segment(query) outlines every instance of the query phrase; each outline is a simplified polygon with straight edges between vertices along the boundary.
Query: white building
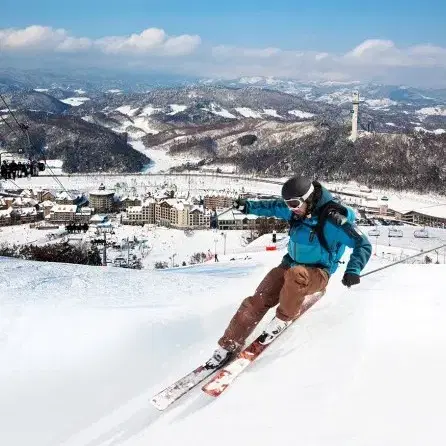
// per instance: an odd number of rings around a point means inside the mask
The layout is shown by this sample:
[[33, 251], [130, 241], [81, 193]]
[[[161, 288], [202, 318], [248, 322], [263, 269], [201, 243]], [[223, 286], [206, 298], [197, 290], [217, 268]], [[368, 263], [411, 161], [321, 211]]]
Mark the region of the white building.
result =
[[76, 219], [77, 205], [64, 205], [56, 204], [51, 210], [49, 214], [49, 220], [53, 223], [60, 223], [64, 224], [65, 223], [74, 222]]
[[193, 206], [188, 213], [188, 226], [192, 228], [210, 228], [210, 223], [212, 212], [208, 209], [206, 209], [202, 206]]
[[188, 211], [190, 208], [190, 204], [185, 200], [179, 200], [172, 198], [174, 199], [165, 199], [155, 205], [155, 223], [159, 224], [163, 226], [182, 228], [188, 227]]
[[257, 221], [260, 217], [250, 214], [245, 214], [235, 209], [230, 208], [226, 210], [217, 210], [217, 216], [218, 228], [221, 230], [242, 230], [255, 229], [257, 226]]

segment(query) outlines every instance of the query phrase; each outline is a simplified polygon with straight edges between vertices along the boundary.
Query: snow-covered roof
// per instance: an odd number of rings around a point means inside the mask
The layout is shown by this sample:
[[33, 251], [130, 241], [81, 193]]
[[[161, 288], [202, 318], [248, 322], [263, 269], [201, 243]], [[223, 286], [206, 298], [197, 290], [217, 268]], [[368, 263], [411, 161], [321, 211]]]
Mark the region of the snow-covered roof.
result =
[[33, 195], [32, 191], [28, 189], [24, 189], [20, 194], [21, 198], [22, 197], [32, 198], [33, 196]]
[[13, 200], [13, 205], [18, 206], [24, 206], [28, 205], [29, 206], [34, 206], [38, 204], [38, 201], [32, 198], [24, 198], [18, 197]]
[[57, 204], [53, 206], [52, 211], [53, 212], [57, 213], [61, 212], [65, 213], [69, 212], [70, 213], [75, 213], [77, 210], [77, 206], [75, 205], [69, 205]]
[[42, 195], [49, 194], [50, 194], [56, 197], [58, 195], [58, 191], [54, 189], [44, 189], [46, 190], [41, 190]]
[[191, 204], [186, 200], [181, 200], [174, 198], [170, 199], [163, 199], [160, 204], [162, 203], [166, 203], [178, 210], [181, 211], [182, 211], [187, 207], [185, 206], [189, 205]]
[[11, 211], [12, 213], [13, 209], [14, 208], [10, 207], [9, 208], [4, 210], [0, 210], [0, 217], [10, 217]]
[[143, 206], [147, 206], [151, 204], [156, 203], [156, 200], [154, 198], [150, 197], [146, 198], [142, 204]]
[[430, 203], [404, 198], [399, 198], [395, 196], [390, 196], [387, 203], [389, 208], [397, 212], [404, 214], [411, 212], [416, 212], [428, 216], [440, 218], [446, 218], [446, 203]]
[[37, 215], [37, 211], [35, 207], [23, 207], [21, 208], [17, 208], [13, 209], [13, 212], [16, 214], [20, 214], [21, 216], [30, 215]]
[[42, 202], [38, 205], [41, 207], [49, 208], [55, 206], [56, 204], [55, 202], [48, 200], [46, 200]]
[[104, 196], [114, 195], [114, 191], [109, 189], [98, 189], [89, 192], [89, 195]]
[[260, 217], [252, 214], [245, 214], [235, 209], [231, 208], [229, 208], [219, 214], [217, 211], [217, 216], [218, 220], [236, 220], [238, 221], [246, 219], [251, 220], [255, 220]]
[[423, 207], [419, 207], [415, 209], [411, 210], [413, 211], [427, 216], [439, 218], [446, 218], [446, 204], [444, 205], [431, 206]]
[[73, 200], [73, 198], [68, 192], [64, 191], [60, 192], [56, 195], [56, 200]]
[[213, 214], [214, 213], [210, 210], [201, 205], [195, 205], [189, 210], [189, 214], [190, 213], [198, 212], [203, 214], [204, 215], [209, 215], [209, 216]]
[[122, 196], [118, 198], [122, 201], [128, 200], [132, 201], [139, 200], [141, 199], [137, 196], [129, 195], [124, 195], [126, 196]]
[[89, 220], [93, 223], [98, 222], [96, 223], [101, 223], [107, 220], [109, 218], [106, 215], [102, 214], [96, 214]]

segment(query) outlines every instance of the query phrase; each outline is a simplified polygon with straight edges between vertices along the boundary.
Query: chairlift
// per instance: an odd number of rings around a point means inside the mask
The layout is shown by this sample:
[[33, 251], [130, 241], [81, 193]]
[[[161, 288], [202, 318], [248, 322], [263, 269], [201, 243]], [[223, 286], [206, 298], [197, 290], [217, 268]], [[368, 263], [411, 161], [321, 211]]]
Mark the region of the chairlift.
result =
[[377, 228], [373, 229], [368, 231], [368, 235], [372, 237], [376, 237], [380, 236], [380, 230]]
[[389, 237], [396, 237], [398, 238], [403, 237], [403, 231], [400, 229], [393, 228], [389, 228], [388, 238]]
[[415, 238], [429, 238], [429, 234], [427, 230], [428, 229], [423, 228], [422, 229], [416, 230], [415, 230], [413, 234]]

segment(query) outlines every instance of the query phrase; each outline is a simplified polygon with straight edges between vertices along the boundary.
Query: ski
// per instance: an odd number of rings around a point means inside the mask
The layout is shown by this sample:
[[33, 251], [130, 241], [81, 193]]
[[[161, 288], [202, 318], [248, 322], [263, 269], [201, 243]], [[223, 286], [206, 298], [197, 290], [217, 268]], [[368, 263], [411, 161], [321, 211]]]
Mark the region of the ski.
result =
[[[217, 397], [222, 394], [247, 367], [266, 350], [268, 346], [284, 332], [292, 323], [277, 335], [265, 343], [266, 333], [262, 332], [253, 342], [246, 347], [231, 361], [225, 366], [223, 366], [211, 380], [202, 387], [203, 391], [210, 396]], [[304, 313], [324, 296], [324, 292], [317, 292], [317, 293], [307, 296], [302, 306], [301, 310], [297, 318], [293, 322], [297, 320]]]
[[164, 410], [188, 392], [219, 369], [219, 367], [211, 369], [207, 368], [205, 363], [204, 363], [191, 372], [187, 374], [160, 392], [151, 398], [150, 402], [154, 405], [155, 408], [161, 411]]

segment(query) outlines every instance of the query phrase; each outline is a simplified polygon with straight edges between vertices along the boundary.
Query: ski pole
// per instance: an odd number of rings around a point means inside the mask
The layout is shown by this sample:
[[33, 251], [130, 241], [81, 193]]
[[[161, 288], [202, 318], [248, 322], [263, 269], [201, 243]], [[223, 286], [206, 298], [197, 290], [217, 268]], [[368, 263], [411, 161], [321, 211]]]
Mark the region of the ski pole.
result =
[[423, 251], [421, 252], [406, 258], [376, 269], [361, 275], [360, 276], [361, 278], [366, 276], [377, 272], [403, 262], [421, 255], [446, 247], [446, 243], [435, 248], [433, 248], [427, 251]]

